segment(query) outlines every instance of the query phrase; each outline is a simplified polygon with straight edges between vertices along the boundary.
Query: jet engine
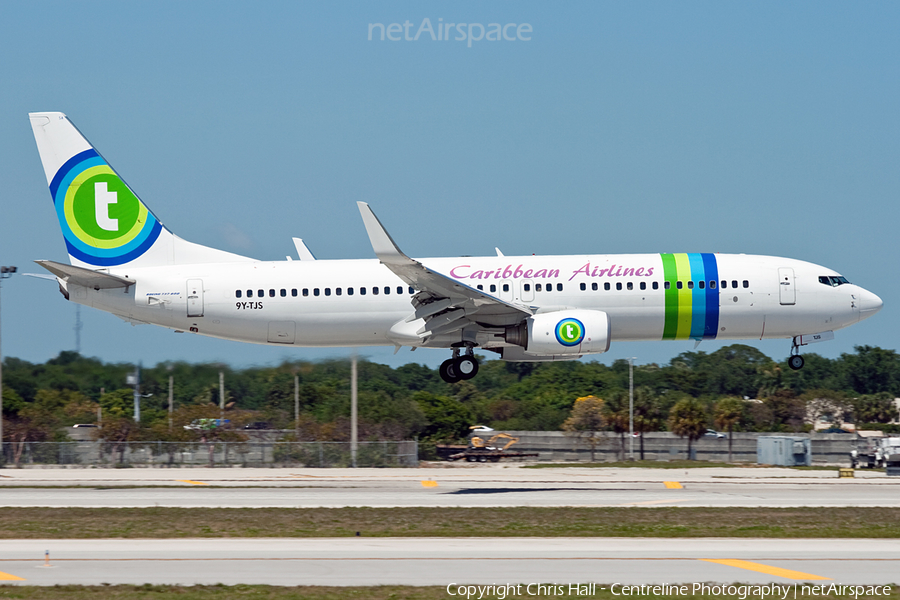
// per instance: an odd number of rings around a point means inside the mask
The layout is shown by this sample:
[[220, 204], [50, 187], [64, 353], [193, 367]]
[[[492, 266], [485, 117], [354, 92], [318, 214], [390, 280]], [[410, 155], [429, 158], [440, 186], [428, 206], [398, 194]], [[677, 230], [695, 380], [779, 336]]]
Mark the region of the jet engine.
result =
[[563, 310], [551, 312], [540, 313], [528, 318], [522, 325], [506, 328], [506, 342], [524, 347], [526, 354], [550, 356], [577, 355], [607, 352], [610, 344], [610, 321], [607, 312], [590, 310]]

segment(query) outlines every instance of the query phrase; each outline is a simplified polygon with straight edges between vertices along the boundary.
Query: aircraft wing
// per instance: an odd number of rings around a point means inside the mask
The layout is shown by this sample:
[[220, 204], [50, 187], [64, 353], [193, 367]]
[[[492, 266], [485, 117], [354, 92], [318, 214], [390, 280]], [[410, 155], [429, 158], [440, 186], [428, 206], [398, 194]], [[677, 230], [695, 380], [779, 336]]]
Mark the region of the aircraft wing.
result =
[[425, 326], [416, 332], [423, 337], [456, 331], [471, 323], [489, 327], [500, 327], [517, 324], [534, 313], [530, 307], [504, 301], [431, 269], [403, 253], [366, 202], [357, 202], [370, 240], [378, 259], [406, 283], [419, 291], [413, 298], [415, 313], [408, 318], [408, 322], [418, 319], [425, 319]]

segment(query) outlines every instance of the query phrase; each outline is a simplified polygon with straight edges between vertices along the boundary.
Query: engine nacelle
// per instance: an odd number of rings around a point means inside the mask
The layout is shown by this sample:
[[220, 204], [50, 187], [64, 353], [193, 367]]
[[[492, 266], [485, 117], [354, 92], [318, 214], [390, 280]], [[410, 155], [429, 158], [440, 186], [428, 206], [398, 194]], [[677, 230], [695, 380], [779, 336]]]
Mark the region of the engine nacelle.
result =
[[563, 310], [547, 313], [540, 313], [528, 318], [526, 322], [527, 330], [527, 342], [524, 349], [527, 354], [559, 356], [560, 355], [580, 355], [606, 352], [610, 345], [610, 322], [607, 312], [592, 310]]

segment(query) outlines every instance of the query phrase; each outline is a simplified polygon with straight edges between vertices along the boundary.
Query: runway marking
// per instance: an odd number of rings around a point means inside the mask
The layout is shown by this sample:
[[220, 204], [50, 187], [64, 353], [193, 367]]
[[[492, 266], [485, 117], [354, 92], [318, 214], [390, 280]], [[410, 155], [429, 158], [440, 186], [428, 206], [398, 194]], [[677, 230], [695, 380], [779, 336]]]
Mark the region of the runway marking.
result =
[[[797, 579], [829, 580], [830, 578], [739, 560], [719, 559], [702, 559], [686, 557], [592, 557], [586, 556], [564, 557], [500, 557], [496, 556], [488, 557], [457, 556], [451, 557], [431, 557], [411, 556], [409, 557], [248, 557], [186, 558], [67, 558], [55, 559], [56, 562], [218, 562], [251, 561], [255, 562], [268, 561], [313, 561], [317, 562], [336, 561], [457, 561], [578, 561], [627, 562], [652, 561], [656, 562], [675, 561], [704, 561], [769, 573], [765, 569], [773, 570], [772, 574], [789, 573], [797, 575]], [[834, 559], [797, 559], [791, 558], [792, 561], [838, 562], [896, 562], [900, 559], [846, 558]], [[35, 562], [35, 560], [24, 559], [12, 560], [5, 559], [1, 562]], [[755, 569], [736, 564], [755, 565]]]
[[678, 482], [670, 481], [665, 481], [664, 484], [667, 489], [683, 489], [683, 485]]
[[187, 483], [194, 485], [208, 485], [207, 483], [196, 481], [184, 479], [178, 479], [180, 480], [175, 480], [177, 481]]
[[715, 563], [777, 576], [794, 580], [831, 580], [831, 578], [806, 573], [762, 564], [743, 560], [731, 559], [699, 559], [702, 561]]
[[15, 576], [4, 572], [0, 572], [0, 581], [25, 581], [25, 579], [20, 577]]
[[438, 483], [434, 481], [430, 480], [424, 480], [420, 482], [422, 486], [427, 488], [432, 487], [438, 487]]

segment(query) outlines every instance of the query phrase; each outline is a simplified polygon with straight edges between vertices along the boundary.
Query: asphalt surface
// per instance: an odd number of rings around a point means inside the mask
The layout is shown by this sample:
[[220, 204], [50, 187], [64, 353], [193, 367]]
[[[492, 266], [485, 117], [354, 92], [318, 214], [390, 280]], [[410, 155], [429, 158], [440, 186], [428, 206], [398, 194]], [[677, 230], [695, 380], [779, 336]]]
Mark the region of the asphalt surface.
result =
[[700, 582], [766, 584], [888, 584], [897, 581], [900, 562], [900, 544], [891, 540], [774, 540], [570, 538], [476, 539], [343, 538], [339, 539], [75, 540], [0, 541], [0, 571], [9, 579], [3, 583], [38, 585], [73, 584], [176, 584], [361, 585], [546, 584], [692, 584]]
[[374, 469], [38, 469], [4, 470], [0, 476], [0, 506], [87, 507], [356, 507], [641, 506], [667, 505], [717, 507], [856, 507], [900, 507], [900, 479], [876, 472], [858, 472], [855, 478], [839, 478], [836, 471], [802, 471], [773, 468], [621, 469], [560, 468], [556, 469], [524, 469], [514, 465], [480, 465], [473, 468]]
[[[693, 584], [703, 582], [763, 584], [886, 584], [900, 581], [900, 542], [893, 540], [654, 539], [586, 538], [458, 538], [446, 539], [343, 538], [337, 539], [37, 540], [0, 540], [0, 583], [42, 585], [71, 584], [170, 584], [373, 585], [553, 584], [563, 586], [556, 595], [575, 595], [568, 584]], [[884, 473], [858, 472], [856, 478], [839, 479], [836, 471], [802, 471], [774, 468], [622, 469], [557, 468], [533, 470], [502, 464], [410, 469], [10, 469], [0, 470], [0, 506], [92, 506], [96, 507], [195, 506], [252, 507], [375, 506], [810, 506], [900, 506], [900, 478], [887, 478]], [[517, 592], [527, 596], [527, 586]]]

